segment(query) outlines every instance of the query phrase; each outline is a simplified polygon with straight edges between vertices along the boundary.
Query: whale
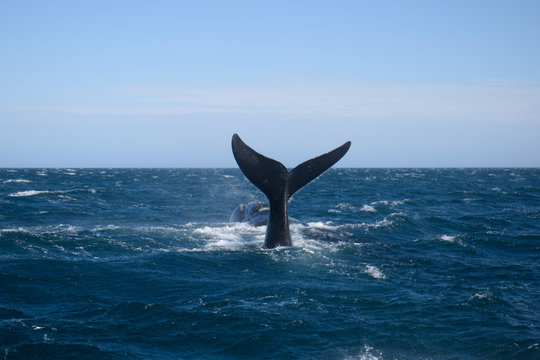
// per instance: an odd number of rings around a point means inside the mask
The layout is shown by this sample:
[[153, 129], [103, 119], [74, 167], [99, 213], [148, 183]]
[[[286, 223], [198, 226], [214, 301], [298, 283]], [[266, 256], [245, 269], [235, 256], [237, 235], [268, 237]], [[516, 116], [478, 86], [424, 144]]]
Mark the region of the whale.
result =
[[267, 225], [270, 211], [269, 205], [264, 203], [260, 201], [253, 201], [241, 204], [234, 209], [232, 213], [229, 222], [240, 222], [247, 223], [255, 227]]
[[233, 155], [240, 169], [246, 178], [258, 188], [268, 198], [268, 206], [261, 202], [254, 202], [241, 205], [234, 210], [230, 220], [245, 222], [255, 225], [267, 225], [264, 248], [275, 248], [279, 246], [293, 246], [289, 227], [290, 219], [288, 215], [288, 203], [292, 195], [330, 168], [346, 154], [351, 145], [349, 141], [329, 152], [301, 163], [290, 171], [279, 161], [269, 158], [257, 152], [245, 143], [238, 134], [233, 134], [231, 142]]
[[[243, 222], [255, 227], [266, 226], [268, 221], [270, 210], [269, 204], [256, 200], [241, 204], [236, 207], [231, 214], [229, 222]], [[294, 223], [300, 223], [299, 221], [293, 218], [289, 217], [289, 224]]]

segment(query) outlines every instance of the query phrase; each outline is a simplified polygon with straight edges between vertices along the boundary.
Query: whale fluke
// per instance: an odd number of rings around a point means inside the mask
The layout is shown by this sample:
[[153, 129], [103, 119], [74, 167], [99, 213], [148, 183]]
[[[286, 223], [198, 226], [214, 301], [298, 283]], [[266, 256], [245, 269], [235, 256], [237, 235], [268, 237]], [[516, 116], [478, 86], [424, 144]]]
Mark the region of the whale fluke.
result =
[[285, 166], [278, 161], [264, 156], [246, 145], [238, 135], [234, 134], [232, 138], [232, 150], [236, 161], [244, 175], [267, 196], [270, 204], [270, 211], [264, 247], [271, 248], [278, 246], [292, 246], [289, 228], [288, 207], [288, 201], [293, 194], [328, 169], [343, 157], [350, 148], [351, 142], [349, 141], [334, 150], [302, 163], [289, 172]]

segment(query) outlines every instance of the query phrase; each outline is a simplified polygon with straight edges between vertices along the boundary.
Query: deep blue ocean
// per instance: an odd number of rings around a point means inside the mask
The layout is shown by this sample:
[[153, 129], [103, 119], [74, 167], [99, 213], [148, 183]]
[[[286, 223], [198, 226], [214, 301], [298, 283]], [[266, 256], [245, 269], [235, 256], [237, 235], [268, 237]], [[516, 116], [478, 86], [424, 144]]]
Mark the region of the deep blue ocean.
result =
[[230, 214], [239, 203], [265, 199], [263, 194], [244, 178], [239, 169], [0, 169], [0, 359], [499, 359], [540, 359], [540, 169], [331, 169], [297, 193], [290, 201], [289, 215], [299, 221], [291, 226], [293, 248], [263, 249], [265, 228], [229, 222]]

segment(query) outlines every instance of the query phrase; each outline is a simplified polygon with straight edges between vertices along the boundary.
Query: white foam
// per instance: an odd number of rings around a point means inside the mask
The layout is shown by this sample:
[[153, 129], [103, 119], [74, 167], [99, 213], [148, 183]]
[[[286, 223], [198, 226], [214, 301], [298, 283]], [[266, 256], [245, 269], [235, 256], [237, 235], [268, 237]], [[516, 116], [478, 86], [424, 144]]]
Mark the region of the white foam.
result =
[[92, 231], [99, 232], [99, 231], [110, 230], [117, 230], [122, 229], [120, 226], [114, 225], [109, 224], [104, 226], [100, 225], [96, 226]]
[[412, 201], [409, 199], [404, 199], [402, 200], [390, 200], [392, 201], [386, 200], [382, 200], [370, 203], [372, 204], [370, 205], [377, 206], [386, 206], [390, 205], [393, 206], [400, 205], [404, 205], [402, 204]]
[[376, 212], [376, 209], [372, 206], [366, 204], [359, 210], [366, 212]]
[[29, 233], [29, 231], [21, 227], [17, 228], [12, 228], [0, 229], [0, 233], [20, 232]]
[[471, 296], [469, 300], [490, 300], [492, 299], [492, 295], [488, 293], [476, 293], [472, 296]]
[[454, 244], [457, 244], [464, 247], [467, 247], [468, 245], [464, 243], [463, 242], [460, 238], [460, 235], [452, 235], [454, 236], [444, 234], [443, 235], [437, 236], [436, 239], [446, 242]]
[[213, 249], [217, 248], [222, 249], [229, 249], [234, 250], [255, 244], [262, 244], [266, 230], [266, 226], [254, 227], [245, 223], [231, 223], [231, 224], [212, 226], [207, 226], [199, 227], [193, 230], [192, 234], [199, 238], [203, 238], [208, 242], [204, 247], [207, 249]]
[[379, 360], [383, 358], [381, 354], [376, 351], [371, 347], [366, 345], [360, 353], [356, 355], [350, 355], [345, 357], [344, 360]]
[[445, 235], [445, 234], [440, 236], [440, 239], [447, 242], [455, 242], [456, 236]]
[[[245, 223], [228, 223], [224, 224], [208, 225], [202, 226], [195, 224], [188, 224], [184, 225], [183, 229], [192, 229], [193, 240], [200, 241], [204, 241], [197, 251], [220, 250], [227, 249], [231, 250], [250, 249], [256, 249], [265, 251], [281, 253], [291, 248], [263, 249], [264, 240], [266, 231], [266, 226], [255, 227]], [[306, 224], [296, 223], [290, 226], [292, 241], [296, 250], [300, 249], [304, 252], [313, 254], [315, 253], [336, 251], [338, 244], [323, 242], [309, 238], [304, 235], [302, 230], [308, 228], [326, 231], [334, 231], [340, 227], [330, 222], [315, 222]]]
[[65, 195], [59, 195], [59, 199], [60, 198], [71, 201], [76, 201], [76, 199], [72, 197]]
[[2, 182], [5, 183], [30, 183], [31, 181], [32, 180], [22, 179], [9, 179]]
[[[189, 226], [189, 224], [185, 225], [181, 228], [173, 226], [144, 226], [136, 227], [135, 229], [139, 231], [154, 232], [176, 233], [185, 231], [186, 230], [182, 228], [190, 227]], [[112, 229], [120, 229], [120, 227], [116, 227]], [[113, 226], [115, 225], [108, 225], [108, 228]]]
[[396, 223], [391, 219], [394, 217], [405, 217], [406, 215], [401, 212], [396, 213], [392, 213], [385, 217], [381, 220], [379, 220], [374, 223], [367, 223], [345, 224], [339, 226], [340, 229], [344, 229], [348, 228], [353, 229], [363, 228], [370, 229], [375, 229], [387, 227], [394, 225]]
[[213, 238], [231, 239], [235, 239], [238, 238], [238, 235], [233, 233], [228, 226], [219, 228], [216, 228], [208, 226], [203, 226], [205, 227], [194, 229], [193, 233], [198, 235], [207, 236]]
[[336, 225], [329, 221], [327, 222], [308, 222], [307, 225], [312, 228], [324, 230], [332, 230], [334, 231], [339, 229], [339, 226]]
[[368, 224], [367, 227], [370, 228], [375, 228], [388, 227], [393, 225], [395, 223], [391, 220], [387, 218], [389, 217], [386, 217], [382, 219], [384, 220], [377, 221], [375, 224]]
[[385, 279], [387, 278], [385, 274], [378, 268], [374, 266], [370, 265], [366, 265], [365, 268], [364, 272], [369, 275], [376, 279]]
[[83, 191], [88, 191], [95, 194], [96, 190], [94, 189], [71, 189], [69, 190], [57, 190], [53, 191], [47, 190], [33, 190], [21, 191], [14, 193], [9, 194], [8, 196], [11, 197], [23, 197], [39, 195], [44, 194], [64, 194], [72, 192]]
[[11, 197], [21, 197], [32, 196], [36, 195], [52, 193], [53, 192], [49, 191], [28, 190], [26, 191], [21, 191], [14, 193], [9, 194], [8, 196]]
[[352, 212], [357, 212], [358, 210], [354, 205], [347, 203], [339, 203], [332, 209], [328, 210], [329, 213], [333, 213]]
[[58, 225], [50, 227], [53, 230], [46, 231], [49, 232], [53, 233], [62, 232], [66, 232], [75, 233], [83, 229], [80, 228], [69, 224], [58, 224]]
[[341, 210], [354, 210], [355, 208], [354, 206], [348, 203], [339, 203], [336, 207]]

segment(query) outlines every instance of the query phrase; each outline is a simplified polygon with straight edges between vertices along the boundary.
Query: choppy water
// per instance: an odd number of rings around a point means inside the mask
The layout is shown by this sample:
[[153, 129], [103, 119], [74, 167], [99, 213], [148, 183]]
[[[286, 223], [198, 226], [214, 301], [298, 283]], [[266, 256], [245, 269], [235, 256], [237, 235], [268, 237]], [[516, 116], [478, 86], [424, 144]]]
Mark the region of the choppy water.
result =
[[301, 222], [292, 226], [293, 248], [262, 249], [265, 228], [227, 222], [231, 212], [239, 203], [265, 198], [235, 169], [0, 169], [0, 359], [52, 358], [129, 359], [453, 359], [539, 359], [540, 351], [540, 169], [332, 169], [297, 193], [290, 202], [290, 215]]

